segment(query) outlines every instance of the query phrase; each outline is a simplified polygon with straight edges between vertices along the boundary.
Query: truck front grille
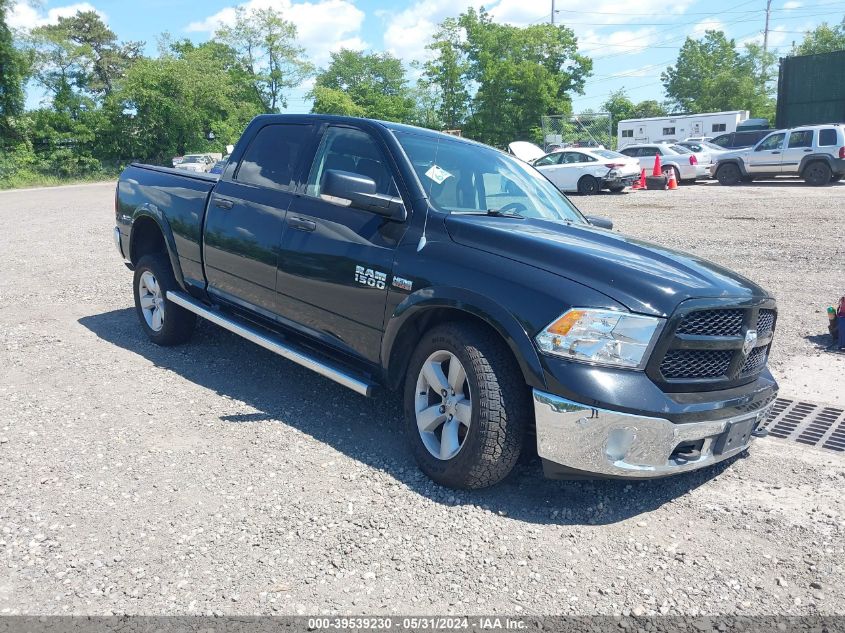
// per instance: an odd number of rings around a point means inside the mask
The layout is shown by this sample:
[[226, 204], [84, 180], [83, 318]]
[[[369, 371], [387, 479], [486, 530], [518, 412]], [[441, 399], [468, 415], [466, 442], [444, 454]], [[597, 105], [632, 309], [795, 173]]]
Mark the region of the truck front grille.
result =
[[[646, 371], [654, 381], [668, 391], [723, 389], [753, 380], [763, 371], [766, 365], [776, 322], [776, 311], [773, 300], [752, 305], [739, 306], [733, 305], [703, 306], [699, 309], [682, 311], [671, 318], [655, 349]], [[756, 330], [757, 337], [747, 354], [742, 350], [749, 330]]]
[[731, 310], [703, 310], [687, 314], [678, 326], [677, 333], [706, 336], [738, 336], [741, 331], [744, 315], [742, 310], [738, 309]]
[[664, 357], [660, 367], [663, 376], [670, 379], [681, 379], [712, 378], [726, 375], [733, 355], [730, 351], [714, 350], [669, 350]]

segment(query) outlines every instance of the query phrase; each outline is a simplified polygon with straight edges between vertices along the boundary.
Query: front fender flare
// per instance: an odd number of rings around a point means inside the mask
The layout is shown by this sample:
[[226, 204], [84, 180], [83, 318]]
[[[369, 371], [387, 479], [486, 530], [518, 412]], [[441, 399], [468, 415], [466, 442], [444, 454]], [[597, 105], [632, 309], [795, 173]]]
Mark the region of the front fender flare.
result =
[[743, 176], [749, 176], [748, 172], [743, 161], [737, 158], [732, 158], [724, 160], [718, 160], [715, 168], [713, 171], [713, 176], [716, 177], [719, 169], [722, 165], [729, 164], [733, 164], [737, 166]]
[[528, 385], [542, 389], [546, 387], [544, 374], [537, 351], [524, 327], [517, 318], [503, 306], [486, 296], [465, 289], [449, 287], [429, 287], [407, 296], [396, 308], [387, 323], [382, 341], [382, 361], [385, 368], [387, 383], [392, 387], [398, 387], [407, 362], [407, 358], [393, 358], [394, 347], [400, 339], [403, 328], [407, 327], [425, 311], [441, 308], [462, 312], [482, 320], [491, 327], [501, 336], [512, 352]]
[[186, 288], [182, 271], [177, 252], [174, 236], [169, 223], [165, 215], [158, 206], [150, 203], [144, 203], [135, 209], [132, 215], [128, 251], [130, 255], [135, 252], [133, 242], [135, 234], [134, 229], [136, 223], [139, 219], [148, 218], [155, 222], [162, 234], [175, 278], [180, 287], [185, 291]]

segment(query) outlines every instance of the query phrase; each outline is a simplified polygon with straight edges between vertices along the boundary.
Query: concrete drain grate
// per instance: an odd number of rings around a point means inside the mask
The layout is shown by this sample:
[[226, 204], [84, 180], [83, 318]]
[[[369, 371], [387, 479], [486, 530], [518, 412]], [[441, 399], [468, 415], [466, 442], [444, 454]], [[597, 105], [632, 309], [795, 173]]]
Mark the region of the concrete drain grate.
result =
[[783, 398], [777, 398], [768, 419], [764, 426], [772, 437], [790, 440], [804, 444], [845, 453], [845, 409]]

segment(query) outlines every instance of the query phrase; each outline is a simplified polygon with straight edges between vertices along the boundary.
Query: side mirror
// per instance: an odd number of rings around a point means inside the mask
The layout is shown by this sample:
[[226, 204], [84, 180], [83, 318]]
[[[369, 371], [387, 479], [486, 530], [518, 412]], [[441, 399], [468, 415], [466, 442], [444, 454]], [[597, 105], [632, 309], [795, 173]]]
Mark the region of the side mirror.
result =
[[599, 216], [586, 216], [588, 223], [593, 226], [610, 230], [613, 228], [613, 223], [611, 219]]
[[405, 221], [407, 214], [401, 198], [377, 193], [375, 181], [371, 178], [363, 175], [345, 171], [329, 169], [325, 171], [321, 179], [320, 198], [327, 202], [338, 206], [351, 207], [369, 211], [396, 221]]

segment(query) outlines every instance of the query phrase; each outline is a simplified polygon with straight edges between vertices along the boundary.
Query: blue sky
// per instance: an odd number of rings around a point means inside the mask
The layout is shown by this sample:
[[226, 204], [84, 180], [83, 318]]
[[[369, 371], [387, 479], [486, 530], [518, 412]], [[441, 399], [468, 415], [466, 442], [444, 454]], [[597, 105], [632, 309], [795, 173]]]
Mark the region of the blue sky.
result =
[[[90, 8], [99, 12], [121, 40], [145, 40], [149, 55], [155, 55], [158, 35], [167, 30], [175, 37], [189, 37], [198, 42], [210, 38], [215, 26], [232, 18], [234, 6], [275, 7], [298, 26], [301, 41], [314, 64], [325, 65], [331, 51], [342, 47], [370, 50], [388, 50], [407, 62], [426, 56], [425, 46], [438, 21], [471, 6], [485, 6], [498, 22], [522, 25], [550, 20], [552, 0], [244, 0], [240, 3], [224, 0], [82, 0], [17, 0], [9, 19], [12, 26], [22, 30], [57, 20], [59, 16]], [[582, 51], [594, 59], [594, 75], [587, 83], [585, 94], [574, 98], [574, 110], [598, 109], [609, 93], [624, 86], [633, 100], [664, 99], [659, 74], [668, 65], [673, 63], [686, 35], [700, 36], [707, 29], [722, 29], [739, 42], [762, 41], [766, 0], [636, 0], [556, 0], [556, 21], [574, 29]], [[845, 0], [772, 0], [769, 45], [776, 53], [785, 54], [794, 40], [801, 40], [803, 32], [825, 21], [839, 23], [845, 13]], [[310, 108], [304, 96], [309, 86], [304, 86], [289, 97], [289, 111], [304, 112]], [[41, 96], [38, 90], [30, 90], [29, 106], [36, 106]]]

